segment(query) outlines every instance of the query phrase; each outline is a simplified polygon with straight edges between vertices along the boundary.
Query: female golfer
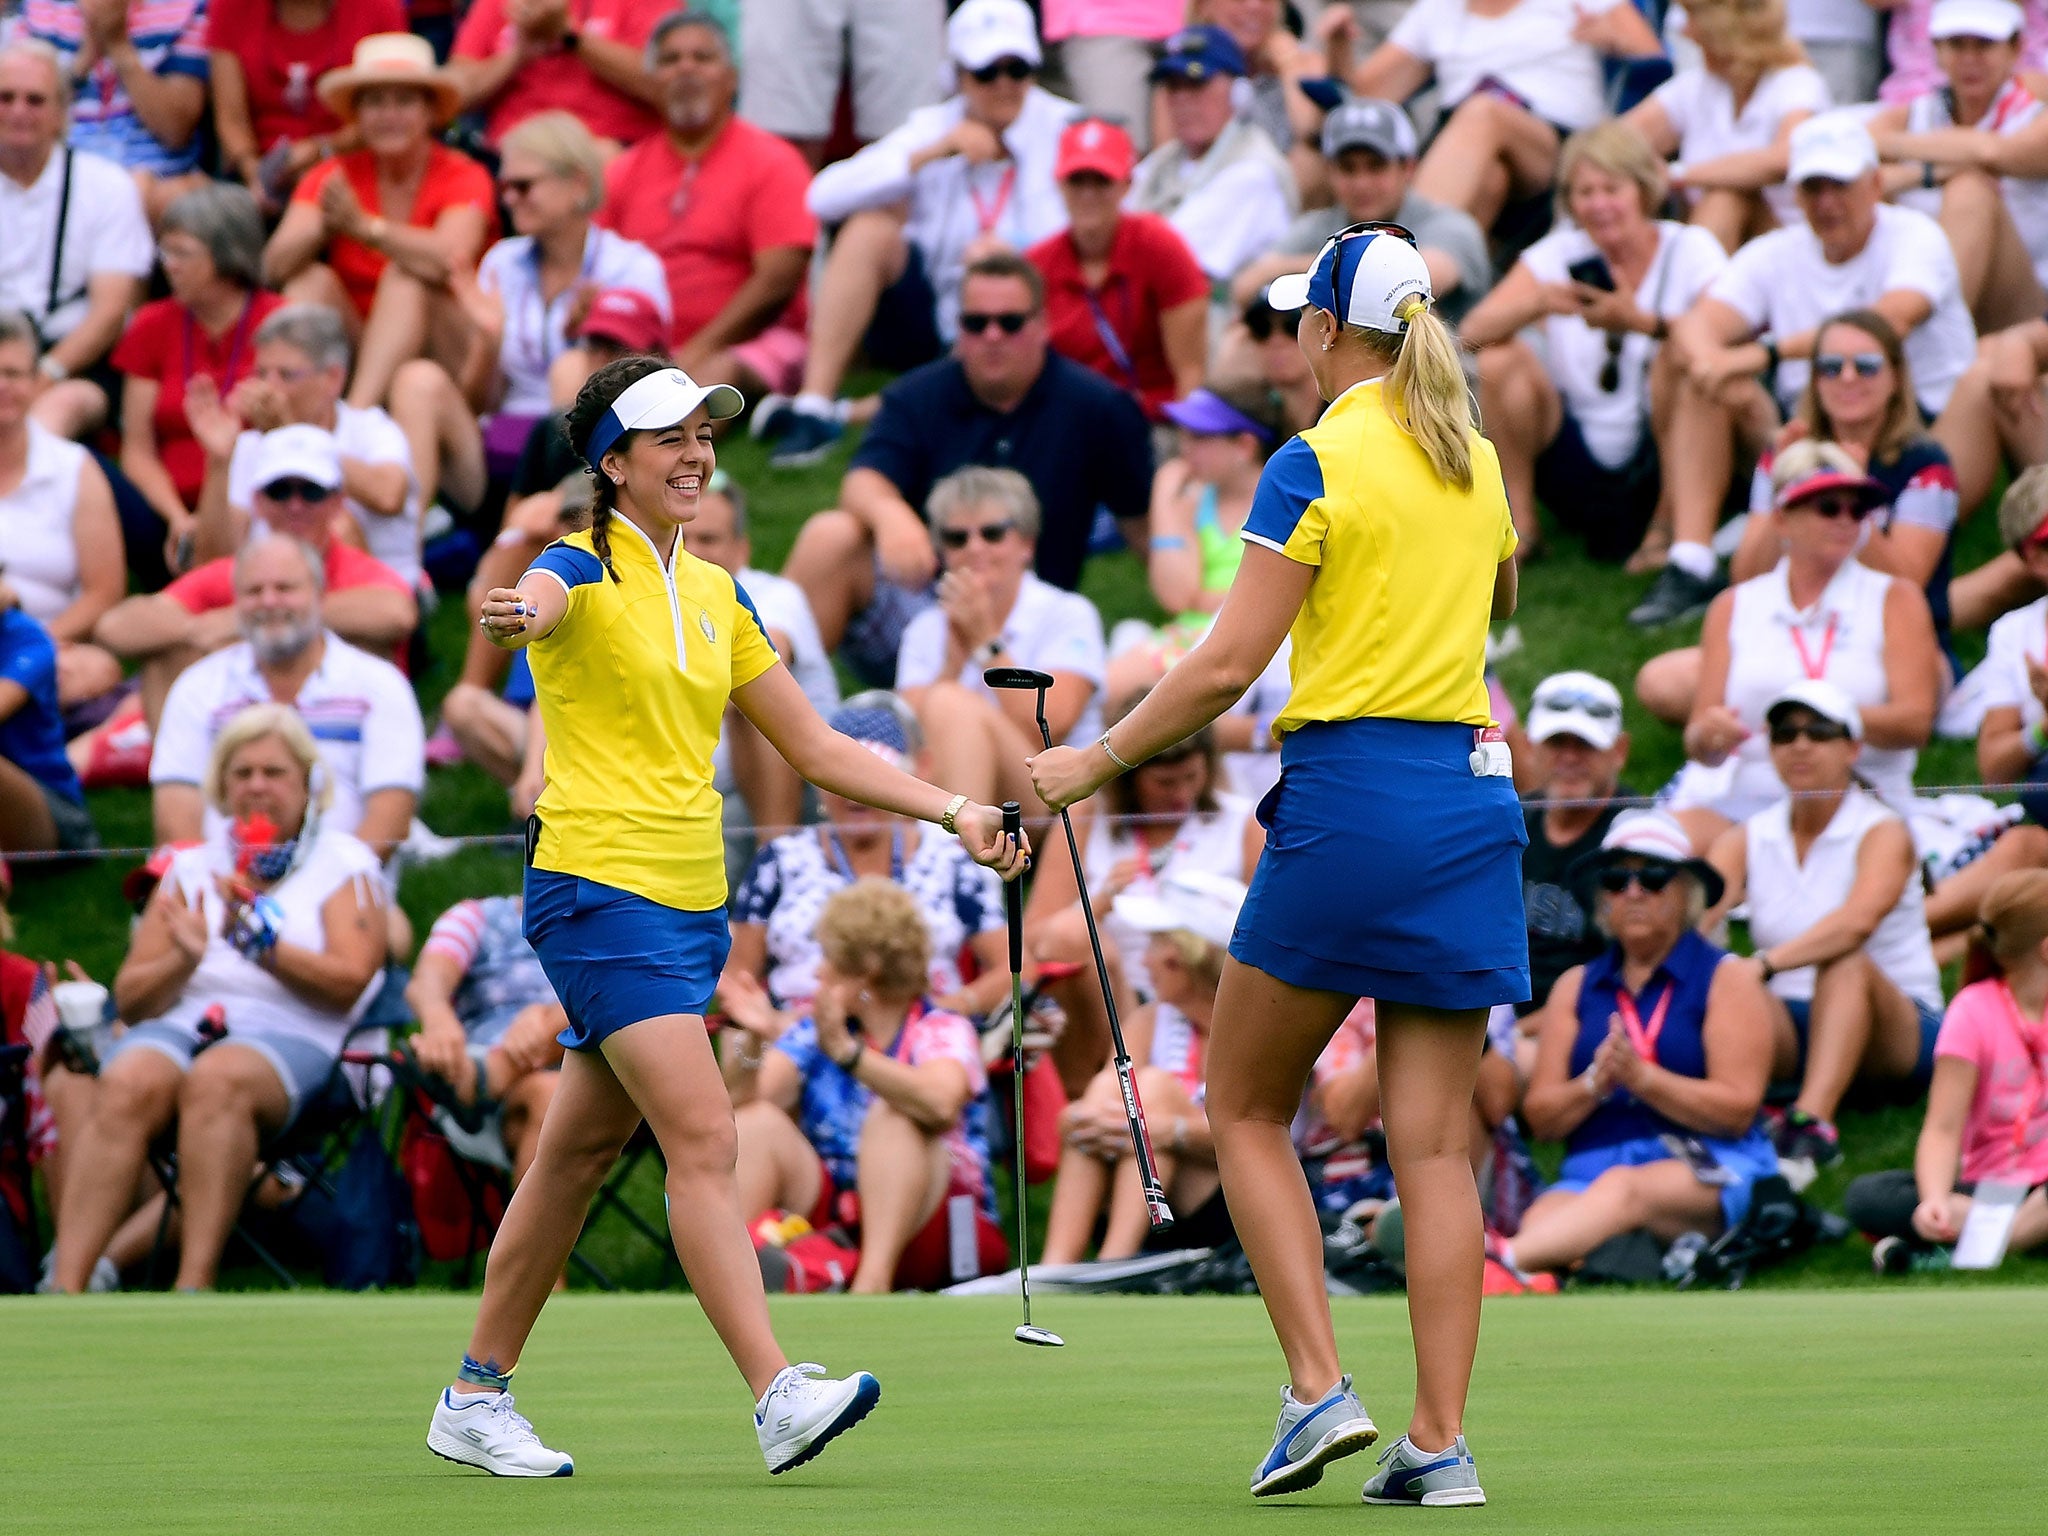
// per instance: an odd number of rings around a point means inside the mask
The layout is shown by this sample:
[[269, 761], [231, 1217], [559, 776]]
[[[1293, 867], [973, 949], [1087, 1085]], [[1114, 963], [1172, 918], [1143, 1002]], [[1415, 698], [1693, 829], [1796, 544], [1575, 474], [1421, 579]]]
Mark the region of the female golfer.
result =
[[1429, 275], [1412, 241], [1383, 225], [1348, 228], [1323, 247], [1309, 273], [1272, 284], [1275, 309], [1303, 309], [1300, 342], [1329, 408], [1269, 461], [1242, 534], [1249, 546], [1211, 634], [1093, 747], [1054, 749], [1032, 760], [1033, 779], [1049, 807], [1066, 806], [1217, 718], [1255, 680], [1292, 629], [1291, 696], [1273, 728], [1282, 740], [1282, 779], [1259, 808], [1268, 833], [1222, 976], [1209, 1052], [1208, 1108], [1225, 1194], [1290, 1369], [1274, 1444], [1251, 1478], [1255, 1496], [1311, 1486], [1329, 1462], [1367, 1447], [1378, 1435], [1341, 1369], [1324, 1284], [1320, 1227], [1288, 1133], [1314, 1062], [1358, 996], [1378, 998], [1378, 1051], [1389, 1159], [1408, 1223], [1408, 1285], [1417, 1364], [1416, 1413], [1363, 1492], [1370, 1503], [1482, 1504], [1484, 1497], [1460, 1430], [1479, 1324], [1483, 1234], [1467, 1139], [1487, 1008], [1529, 996], [1518, 855], [1525, 840], [1504, 746], [1491, 726], [1482, 669], [1487, 622], [1515, 607], [1514, 532], [1495, 452], [1474, 430], [1465, 382], [1449, 334], [1432, 313]]
[[[674, 1246], [699, 1303], [756, 1397], [754, 1425], [771, 1474], [802, 1464], [874, 1407], [880, 1387], [870, 1374], [824, 1381], [822, 1366], [790, 1364], [772, 1333], [759, 1272], [737, 1201], [734, 1116], [704, 1022], [729, 947], [720, 809], [712, 784], [712, 752], [729, 699], [801, 774], [829, 792], [942, 825], [979, 861], [1014, 876], [1024, 856], [1002, 833], [999, 812], [915, 779], [825, 725], [769, 645], [752, 602], [724, 571], [686, 553], [678, 539], [715, 467], [711, 423], [739, 412], [741, 396], [727, 385], [704, 387], [658, 360], [629, 357], [597, 371], [569, 411], [568, 432], [597, 479], [594, 524], [546, 549], [516, 588], [490, 591], [479, 624], [500, 647], [530, 646], [537, 697], [547, 731], [547, 787], [529, 824], [524, 927], [567, 1013], [566, 1058], [531, 1169], [513, 1197], [491, 1251], [477, 1323], [454, 1383], [438, 1398], [427, 1439], [436, 1454], [504, 1476], [569, 1476], [573, 1459], [544, 1445], [514, 1407], [508, 1381], [537, 1316], [576, 1241], [591, 1199], [643, 1117], [661, 1145]], [[859, 1075], [859, 1043], [840, 1064]]]

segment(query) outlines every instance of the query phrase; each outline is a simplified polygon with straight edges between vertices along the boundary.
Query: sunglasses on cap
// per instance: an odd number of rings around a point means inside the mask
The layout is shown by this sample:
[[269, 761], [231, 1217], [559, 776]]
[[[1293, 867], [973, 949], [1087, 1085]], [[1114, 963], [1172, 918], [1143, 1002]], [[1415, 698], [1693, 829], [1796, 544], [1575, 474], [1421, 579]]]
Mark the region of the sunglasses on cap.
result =
[[1882, 353], [1869, 352], [1850, 355], [1827, 353], [1818, 354], [1814, 360], [1814, 370], [1821, 378], [1836, 379], [1851, 370], [1859, 378], [1868, 379], [1881, 375], [1888, 361]]
[[939, 542], [947, 549], [956, 551], [965, 549], [973, 536], [978, 535], [983, 542], [991, 545], [999, 543], [1016, 530], [1016, 522], [1006, 519], [972, 528], [945, 527], [938, 531]]
[[1769, 728], [1769, 741], [1774, 746], [1785, 746], [1793, 744], [1802, 738], [1817, 745], [1849, 739], [1849, 729], [1840, 722], [1819, 718], [1811, 718], [1804, 721], [1791, 720], [1772, 723]]
[[981, 68], [967, 71], [971, 78], [983, 85], [993, 84], [999, 79], [1021, 82], [1030, 79], [1036, 70], [1029, 62], [1021, 58], [1013, 57], [995, 61]]
[[1584, 691], [1567, 689], [1539, 695], [1532, 701], [1532, 710], [1538, 709], [1548, 712], [1567, 712], [1581, 714], [1596, 720], [1608, 720], [1620, 718], [1621, 708], [1610, 700]]
[[1637, 885], [1647, 894], [1655, 895], [1665, 890], [1680, 872], [1676, 866], [1665, 864], [1649, 864], [1640, 866], [1611, 866], [1601, 870], [1597, 878], [1599, 888], [1610, 894], [1620, 895], [1632, 885]]
[[331, 489], [306, 479], [293, 477], [278, 480], [262, 488], [262, 494], [274, 501], [281, 502], [296, 501], [307, 504], [316, 504], [329, 498], [334, 493]]
[[996, 313], [962, 312], [959, 317], [960, 328], [966, 333], [977, 336], [984, 334], [991, 326], [998, 327], [1004, 335], [1016, 336], [1032, 318], [1031, 312], [1009, 311]]

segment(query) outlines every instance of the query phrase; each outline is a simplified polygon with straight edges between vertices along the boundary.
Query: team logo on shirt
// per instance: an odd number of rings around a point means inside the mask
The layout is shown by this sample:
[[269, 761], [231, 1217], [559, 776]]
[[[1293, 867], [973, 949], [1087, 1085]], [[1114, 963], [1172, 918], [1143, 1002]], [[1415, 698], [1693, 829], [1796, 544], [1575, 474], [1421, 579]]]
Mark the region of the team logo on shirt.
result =
[[700, 628], [708, 643], [716, 644], [716, 632], [713, 622], [708, 612], [700, 611]]

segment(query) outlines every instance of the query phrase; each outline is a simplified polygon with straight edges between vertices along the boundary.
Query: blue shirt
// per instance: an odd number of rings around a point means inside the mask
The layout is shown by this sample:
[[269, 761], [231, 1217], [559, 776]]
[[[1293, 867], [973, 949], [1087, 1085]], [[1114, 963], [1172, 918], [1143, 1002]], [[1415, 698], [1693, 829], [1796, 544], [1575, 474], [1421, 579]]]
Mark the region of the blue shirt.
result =
[[[1714, 972], [1728, 953], [1688, 930], [1632, 1000], [1646, 1027], [1667, 991], [1673, 993], [1656, 1046], [1655, 1063], [1674, 1074], [1702, 1079], [1708, 1076], [1703, 1029]], [[1609, 1035], [1610, 1021], [1619, 1011], [1617, 996], [1621, 990], [1622, 956], [1617, 944], [1585, 966], [1578, 998], [1579, 1029], [1568, 1068], [1573, 1077], [1589, 1068], [1598, 1047]], [[1568, 1153], [1666, 1134], [1695, 1135], [1693, 1130], [1666, 1117], [1623, 1090], [1616, 1090], [1565, 1139]]]
[[17, 684], [29, 695], [19, 708], [0, 722], [0, 756], [20, 768], [50, 792], [82, 805], [82, 786], [66, 755], [64, 730], [57, 696], [56, 649], [46, 629], [17, 607], [0, 614], [0, 678]]
[[1149, 429], [1140, 407], [1130, 395], [1085, 367], [1050, 353], [1041, 374], [1014, 410], [999, 414], [972, 393], [960, 362], [949, 357], [907, 373], [883, 392], [881, 408], [850, 463], [885, 476], [912, 507], [921, 511], [936, 481], [967, 465], [1016, 469], [1031, 483], [1041, 505], [1041, 528], [1036, 551], [1036, 572], [1043, 580], [1069, 590], [1077, 588], [1098, 506], [1120, 520], [1147, 516], [1153, 467]]

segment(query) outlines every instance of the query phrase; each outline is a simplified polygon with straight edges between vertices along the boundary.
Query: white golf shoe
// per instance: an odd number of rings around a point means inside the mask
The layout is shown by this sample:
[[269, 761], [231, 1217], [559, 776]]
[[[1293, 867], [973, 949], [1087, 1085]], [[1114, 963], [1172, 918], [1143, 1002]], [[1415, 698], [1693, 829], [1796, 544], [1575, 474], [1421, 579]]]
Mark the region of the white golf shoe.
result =
[[458, 1394], [447, 1387], [439, 1396], [427, 1436], [428, 1448], [445, 1459], [484, 1470], [496, 1476], [543, 1478], [573, 1476], [574, 1466], [572, 1456], [543, 1445], [529, 1421], [516, 1411], [510, 1391]]
[[822, 1365], [805, 1362], [782, 1369], [758, 1403], [754, 1417], [760, 1447], [770, 1474], [780, 1474], [803, 1464], [821, 1452], [830, 1441], [863, 1419], [878, 1402], [881, 1388], [876, 1378], [864, 1371], [843, 1379], [825, 1379]]

